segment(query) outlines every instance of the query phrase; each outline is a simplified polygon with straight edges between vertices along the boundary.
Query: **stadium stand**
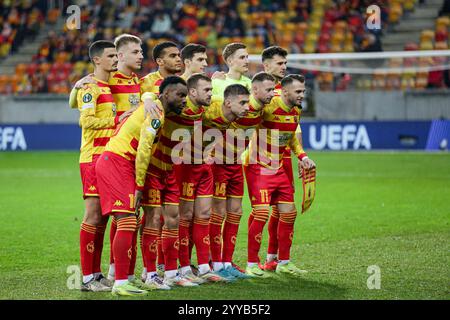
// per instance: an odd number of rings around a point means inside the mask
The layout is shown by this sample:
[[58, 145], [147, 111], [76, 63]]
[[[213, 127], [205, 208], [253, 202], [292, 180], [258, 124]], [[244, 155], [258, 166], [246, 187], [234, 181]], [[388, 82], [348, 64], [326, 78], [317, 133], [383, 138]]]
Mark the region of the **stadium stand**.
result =
[[[73, 83], [84, 75], [92, 71], [87, 50], [89, 43], [99, 39], [111, 39], [124, 32], [135, 34], [142, 38], [145, 60], [141, 76], [157, 68], [149, 54], [157, 42], [168, 39], [181, 45], [191, 42], [204, 44], [208, 49], [208, 73], [226, 68], [220, 54], [223, 47], [230, 42], [242, 42], [247, 45], [250, 54], [260, 54], [265, 47], [274, 44], [287, 48], [290, 53], [371, 52], [383, 50], [381, 32], [368, 30], [365, 24], [367, 6], [375, 4], [381, 8], [382, 30], [398, 25], [419, 5], [417, 0], [354, 0], [350, 1], [330, 0], [269, 1], [261, 0], [238, 1], [234, 0], [220, 1], [203, 0], [182, 2], [178, 6], [172, 1], [139, 0], [140, 7], [127, 5], [127, 1], [108, 1], [108, 6], [95, 0], [81, 6], [81, 30], [70, 30], [64, 22], [62, 28], [50, 31], [28, 63], [18, 63], [13, 74], [0, 75], [1, 93], [35, 93], [46, 92], [60, 94], [68, 93]], [[2, 33], [0, 40], [0, 57], [10, 54], [28, 37], [34, 37], [44, 22], [56, 24], [58, 19], [64, 19], [57, 8], [48, 9], [44, 4], [48, 1], [26, 1], [22, 5], [0, 6]], [[415, 74], [409, 73], [384, 75], [375, 73], [372, 78], [357, 82], [356, 87], [362, 89], [418, 89], [448, 85], [443, 70], [429, 73]], [[419, 43], [409, 42], [404, 44], [404, 50], [420, 49], [424, 50], [448, 48], [449, 17], [444, 4], [441, 12], [442, 16], [436, 18], [434, 30], [422, 30]], [[321, 90], [346, 90], [354, 79], [348, 74], [306, 72], [308, 78], [315, 78]], [[389, 65], [398, 65], [418, 62], [425, 65], [430, 61], [401, 61], [393, 59]]]

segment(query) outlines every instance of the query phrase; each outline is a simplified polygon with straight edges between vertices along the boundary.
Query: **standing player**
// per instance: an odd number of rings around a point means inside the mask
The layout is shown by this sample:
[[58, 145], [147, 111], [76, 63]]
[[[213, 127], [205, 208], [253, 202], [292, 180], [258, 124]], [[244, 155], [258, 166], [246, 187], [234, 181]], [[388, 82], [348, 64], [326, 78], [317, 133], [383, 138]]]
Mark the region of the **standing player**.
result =
[[207, 66], [207, 60], [206, 49], [203, 45], [197, 44], [188, 44], [182, 48], [181, 53], [181, 58], [184, 64], [185, 68], [184, 73], [180, 76], [187, 81], [191, 75], [198, 73], [203, 74], [205, 73], [205, 69]]
[[199, 264], [203, 264], [204, 258], [208, 259], [209, 252], [209, 248], [205, 242], [205, 233], [211, 209], [211, 202], [213, 191], [213, 176], [210, 165], [206, 163], [203, 158], [203, 135], [201, 123], [205, 108], [209, 108], [211, 102], [212, 92], [211, 79], [202, 74], [193, 74], [188, 81], [188, 94], [187, 107], [183, 112], [179, 120], [180, 125], [189, 126], [190, 136], [190, 152], [187, 154], [183, 154], [183, 163], [179, 165], [179, 180], [181, 196], [180, 199], [180, 224], [179, 229], [180, 247], [179, 251], [180, 269], [181, 275], [191, 281], [199, 284], [208, 281], [215, 282], [225, 280], [211, 272], [205, 272], [199, 277], [195, 276], [191, 269], [190, 262], [190, 258], [191, 241], [196, 244], [201, 243], [202, 245], [197, 248], [197, 256]]
[[86, 89], [78, 90], [77, 98], [80, 114], [80, 125], [82, 129], [82, 141], [80, 151], [80, 170], [83, 187], [83, 197], [85, 201], [86, 209], [80, 232], [80, 252], [83, 275], [82, 291], [109, 291], [111, 285], [103, 276], [100, 270], [104, 228], [108, 220], [102, 218], [95, 169], [96, 161], [103, 151], [115, 127], [129, 113], [124, 113], [119, 117], [116, 113], [116, 107], [108, 83], [111, 72], [117, 70], [117, 53], [113, 42], [100, 40], [93, 43], [89, 49], [89, 55], [94, 66], [93, 83], [87, 85]]
[[[151, 157], [153, 142], [164, 122], [164, 116], [153, 118], [144, 115], [144, 108], [142, 104], [123, 124], [119, 126], [105, 149], [96, 166], [103, 215], [114, 214], [117, 220], [117, 231], [112, 244], [116, 268], [115, 281], [112, 291], [115, 295], [139, 295], [147, 293], [133, 285], [128, 279], [128, 273], [132, 257], [132, 245], [137, 223], [136, 213], [138, 212], [143, 194], [145, 180]], [[180, 112], [185, 103], [186, 89], [185, 85], [181, 79], [172, 77], [165, 80], [161, 85], [161, 102], [164, 112]], [[172, 223], [175, 218], [171, 216], [168, 223]]]
[[[180, 55], [180, 51], [175, 43], [170, 41], [166, 41], [157, 44], [152, 51], [152, 57], [158, 66], [158, 70], [147, 75], [140, 79], [141, 91], [143, 95], [142, 99], [147, 107], [154, 108], [149, 103], [150, 99], [145, 98], [144, 94], [155, 99], [159, 94], [159, 89], [160, 85], [165, 78], [169, 76], [175, 76], [180, 74], [182, 70], [182, 61]], [[164, 259], [161, 238], [158, 241], [158, 265], [160, 270], [164, 271]], [[144, 260], [144, 268], [141, 276], [143, 280], [147, 278], [147, 267]], [[148, 93], [152, 93], [153, 95], [148, 95]]]
[[[284, 168], [282, 159], [286, 146], [290, 146], [299, 159], [299, 165], [308, 170], [316, 165], [309, 159], [299, 143], [295, 134], [301, 113], [300, 109], [305, 90], [305, 78], [300, 75], [291, 75], [281, 79], [282, 93], [280, 97], [275, 97], [269, 105], [264, 108], [261, 123], [257, 130], [257, 135], [251, 146], [250, 155], [256, 154], [257, 163], [248, 165], [246, 172], [249, 193], [254, 213], [254, 217], [248, 232], [248, 260], [247, 273], [256, 277], [263, 277], [268, 276], [258, 267], [259, 259], [258, 255], [261, 243], [263, 228], [268, 218], [270, 205], [277, 204], [280, 217], [278, 228], [278, 255], [279, 261], [276, 268], [276, 273], [286, 273], [299, 275], [305, 272], [296, 267], [290, 260], [290, 249], [292, 244], [294, 225], [297, 213], [294, 202], [294, 189]], [[263, 129], [268, 138], [263, 139]]]
[[[281, 96], [281, 80], [286, 75], [287, 65], [287, 51], [279, 46], [272, 46], [265, 49], [262, 53], [262, 60], [265, 72], [271, 74], [276, 80], [275, 92], [277, 96]], [[269, 241], [267, 255], [265, 263], [263, 267], [265, 271], [276, 271], [277, 257], [278, 246], [277, 233], [279, 218], [278, 210], [276, 205], [273, 205], [268, 224], [268, 229]], [[283, 165], [293, 186], [295, 187], [290, 149], [288, 145], [283, 156]], [[301, 145], [303, 145], [302, 140], [300, 123], [296, 132], [297, 136]], [[249, 225], [252, 220], [252, 215], [249, 220]]]
[[[261, 120], [261, 116], [264, 106], [270, 102], [274, 95], [275, 80], [272, 76], [261, 71], [252, 78], [252, 93], [250, 97], [249, 111], [244, 117], [237, 119], [231, 123], [230, 128], [236, 130], [245, 130], [245, 137], [236, 136], [239, 139], [245, 138], [245, 145], [240, 146], [234, 139], [233, 142], [224, 144], [230, 155], [224, 159], [223, 164], [213, 164], [214, 184], [215, 185], [211, 218], [210, 223], [211, 252], [214, 271], [218, 272], [223, 276], [231, 275], [238, 278], [244, 278], [248, 277], [232, 264], [232, 258], [234, 251], [240, 220], [242, 216], [242, 200], [244, 188], [244, 180], [242, 166], [240, 162], [241, 154], [248, 143], [248, 137], [251, 137], [252, 130], [258, 126]], [[225, 218], [225, 223], [222, 236], [222, 226]]]
[[249, 67], [248, 53], [244, 44], [240, 43], [231, 43], [226, 46], [223, 51], [222, 56], [229, 69], [228, 73], [227, 73], [222, 77], [213, 78], [212, 82], [213, 88], [213, 97], [216, 98], [223, 99], [223, 94], [225, 90], [229, 85], [234, 84], [241, 84], [249, 90], [251, 89], [251, 80], [243, 74], [248, 73]]

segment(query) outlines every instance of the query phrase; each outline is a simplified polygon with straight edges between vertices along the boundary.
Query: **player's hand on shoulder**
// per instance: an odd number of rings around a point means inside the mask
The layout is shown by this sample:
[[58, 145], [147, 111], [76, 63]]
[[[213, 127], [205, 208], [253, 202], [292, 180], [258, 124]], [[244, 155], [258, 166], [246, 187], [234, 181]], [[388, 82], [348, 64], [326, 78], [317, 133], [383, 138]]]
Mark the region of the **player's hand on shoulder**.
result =
[[211, 79], [219, 79], [224, 80], [226, 79], [226, 75], [225, 72], [221, 71], [216, 71], [212, 74]]
[[132, 108], [126, 111], [119, 116], [119, 122], [121, 122], [132, 114], [136, 109], [136, 107], [135, 107], [133, 108]]
[[163, 114], [163, 111], [159, 105], [154, 101], [151, 99], [149, 98], [144, 100], [144, 109], [145, 115], [143, 116], [148, 117], [146, 116], [150, 115], [150, 118], [156, 119], [160, 119]]
[[88, 75], [82, 78], [75, 83], [74, 87], [77, 89], [87, 89], [89, 84], [95, 83], [95, 81], [93, 77], [93, 74], [88, 74]]

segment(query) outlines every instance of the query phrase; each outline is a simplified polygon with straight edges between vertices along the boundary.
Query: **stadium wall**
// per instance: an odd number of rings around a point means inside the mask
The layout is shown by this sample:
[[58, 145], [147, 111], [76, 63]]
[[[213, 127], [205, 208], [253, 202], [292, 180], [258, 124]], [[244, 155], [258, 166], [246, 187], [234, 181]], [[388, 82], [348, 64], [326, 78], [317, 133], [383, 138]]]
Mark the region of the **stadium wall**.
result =
[[339, 121], [356, 120], [360, 121], [365, 120], [421, 120], [444, 119], [450, 119], [450, 90], [436, 91], [426, 90], [428, 91], [359, 91], [329, 92], [319, 91], [314, 94], [316, 118], [322, 120]]
[[[388, 121], [354, 122], [324, 122], [310, 121], [302, 123], [303, 141], [305, 149], [312, 150], [381, 150], [391, 149], [396, 150], [446, 150], [450, 139], [450, 121], [444, 120], [436, 120], [432, 121]], [[74, 124], [0, 124], [0, 151], [54, 150], [79, 150], [81, 138], [81, 131], [78, 125]]]

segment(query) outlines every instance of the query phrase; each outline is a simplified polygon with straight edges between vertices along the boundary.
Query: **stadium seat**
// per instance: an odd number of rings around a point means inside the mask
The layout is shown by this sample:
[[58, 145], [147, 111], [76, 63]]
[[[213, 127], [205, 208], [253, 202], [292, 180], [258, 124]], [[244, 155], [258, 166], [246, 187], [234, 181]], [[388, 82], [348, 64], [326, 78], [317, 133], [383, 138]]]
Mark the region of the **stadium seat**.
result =
[[439, 50], [444, 50], [448, 49], [448, 45], [447, 41], [439, 41], [435, 43], [434, 49]]
[[15, 69], [15, 73], [19, 75], [23, 75], [26, 71], [27, 67], [27, 65], [23, 63], [18, 63], [20, 64], [17, 64]]

